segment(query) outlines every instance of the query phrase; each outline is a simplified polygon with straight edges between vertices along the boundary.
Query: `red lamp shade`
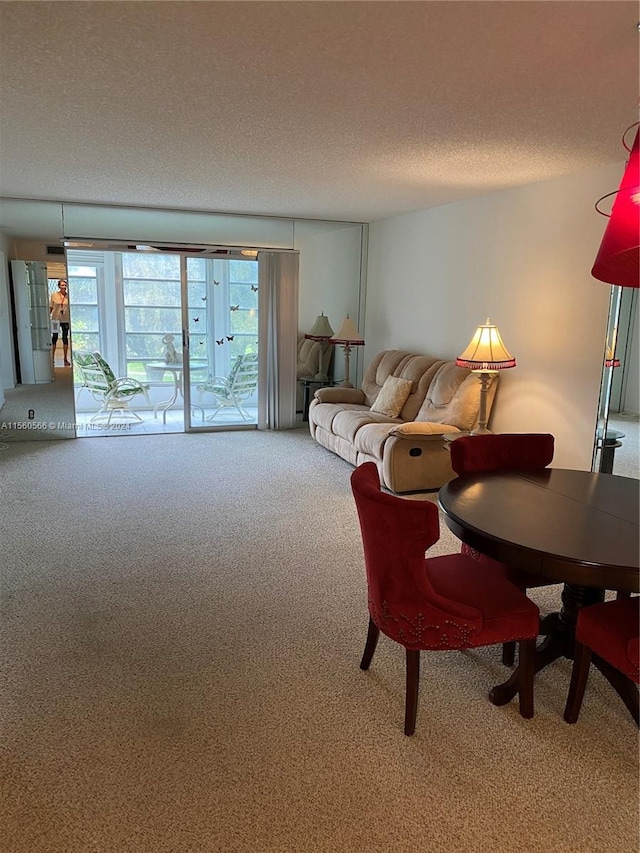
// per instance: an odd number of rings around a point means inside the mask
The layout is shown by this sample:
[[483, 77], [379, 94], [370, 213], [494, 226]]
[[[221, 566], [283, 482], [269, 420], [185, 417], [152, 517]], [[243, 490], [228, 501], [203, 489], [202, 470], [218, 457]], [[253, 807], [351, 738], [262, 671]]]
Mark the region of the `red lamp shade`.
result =
[[640, 173], [639, 129], [636, 134], [629, 158], [592, 271], [594, 277], [609, 284], [640, 288]]

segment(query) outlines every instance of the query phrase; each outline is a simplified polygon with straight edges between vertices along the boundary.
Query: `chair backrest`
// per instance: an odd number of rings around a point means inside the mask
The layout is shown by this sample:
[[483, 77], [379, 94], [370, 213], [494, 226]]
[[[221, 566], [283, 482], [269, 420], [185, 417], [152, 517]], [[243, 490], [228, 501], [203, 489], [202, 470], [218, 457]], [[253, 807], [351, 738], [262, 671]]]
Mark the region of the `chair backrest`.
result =
[[254, 353], [249, 353], [238, 356], [230, 372], [228, 380], [230, 389], [237, 398], [246, 399], [254, 393], [258, 382], [258, 356]]
[[81, 376], [82, 382], [89, 390], [106, 394], [110, 391], [116, 381], [116, 377], [108, 364], [99, 353], [95, 352], [81, 351], [74, 352], [74, 364]]
[[554, 451], [554, 437], [549, 434], [481, 434], [460, 437], [450, 443], [451, 464], [454, 471], [459, 475], [489, 471], [539, 469], [547, 467], [553, 459]]
[[379, 477], [375, 463], [365, 462], [354, 470], [351, 476], [351, 484], [361, 528], [368, 588], [369, 612], [375, 624], [387, 635], [408, 648], [456, 647], [456, 638], [477, 627], [478, 611], [443, 596], [435, 591], [425, 570], [425, 551], [439, 540], [439, 517], [435, 503], [401, 498], [381, 491]]

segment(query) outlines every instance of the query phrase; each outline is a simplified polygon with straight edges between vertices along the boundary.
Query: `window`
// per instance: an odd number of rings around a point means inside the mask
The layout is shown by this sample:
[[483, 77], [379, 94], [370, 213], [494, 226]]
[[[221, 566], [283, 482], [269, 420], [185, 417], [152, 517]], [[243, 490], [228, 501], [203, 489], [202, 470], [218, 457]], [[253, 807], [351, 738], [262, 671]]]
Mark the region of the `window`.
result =
[[126, 372], [128, 376], [144, 381], [146, 377], [145, 363], [163, 359], [165, 347], [163, 336], [173, 334], [177, 342], [181, 342], [182, 331], [180, 277], [180, 257], [176, 255], [129, 253], [116, 253], [116, 259], [121, 261], [122, 277], [122, 299], [124, 311], [124, 337], [126, 352]]
[[[88, 265], [68, 265], [68, 283], [69, 299], [71, 307], [71, 326], [73, 347], [80, 350], [101, 351], [101, 341], [99, 325], [99, 301], [98, 297], [99, 289], [98, 285], [99, 277], [102, 271], [98, 266]], [[57, 279], [54, 283], [54, 290], [57, 290]]]

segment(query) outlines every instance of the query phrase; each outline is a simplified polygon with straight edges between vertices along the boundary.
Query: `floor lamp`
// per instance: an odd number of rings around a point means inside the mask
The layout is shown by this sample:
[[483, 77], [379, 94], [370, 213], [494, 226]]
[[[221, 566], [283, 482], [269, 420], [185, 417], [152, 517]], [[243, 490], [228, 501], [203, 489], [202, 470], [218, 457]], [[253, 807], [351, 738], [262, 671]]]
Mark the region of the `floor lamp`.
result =
[[486, 323], [478, 326], [469, 344], [465, 350], [456, 360], [457, 366], [469, 369], [478, 375], [481, 384], [478, 426], [471, 431], [471, 435], [491, 433], [487, 426], [487, 391], [498, 370], [509, 368], [516, 366], [516, 360], [506, 349], [496, 326], [487, 318]]
[[344, 351], [345, 359], [345, 378], [339, 385], [350, 388], [354, 387], [350, 380], [350, 357], [351, 347], [356, 346], [363, 346], [365, 342], [348, 314], [343, 320], [337, 333], [331, 339], [331, 344], [342, 346]]

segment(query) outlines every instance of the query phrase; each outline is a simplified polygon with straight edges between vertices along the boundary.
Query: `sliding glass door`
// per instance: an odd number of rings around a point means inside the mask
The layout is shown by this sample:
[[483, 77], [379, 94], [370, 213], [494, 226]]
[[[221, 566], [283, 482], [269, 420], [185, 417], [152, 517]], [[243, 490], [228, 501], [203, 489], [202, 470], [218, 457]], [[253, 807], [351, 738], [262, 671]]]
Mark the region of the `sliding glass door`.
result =
[[186, 262], [185, 324], [189, 375], [189, 415], [186, 419], [190, 429], [257, 424], [258, 369], [258, 262], [250, 258], [201, 258], [187, 257]]

